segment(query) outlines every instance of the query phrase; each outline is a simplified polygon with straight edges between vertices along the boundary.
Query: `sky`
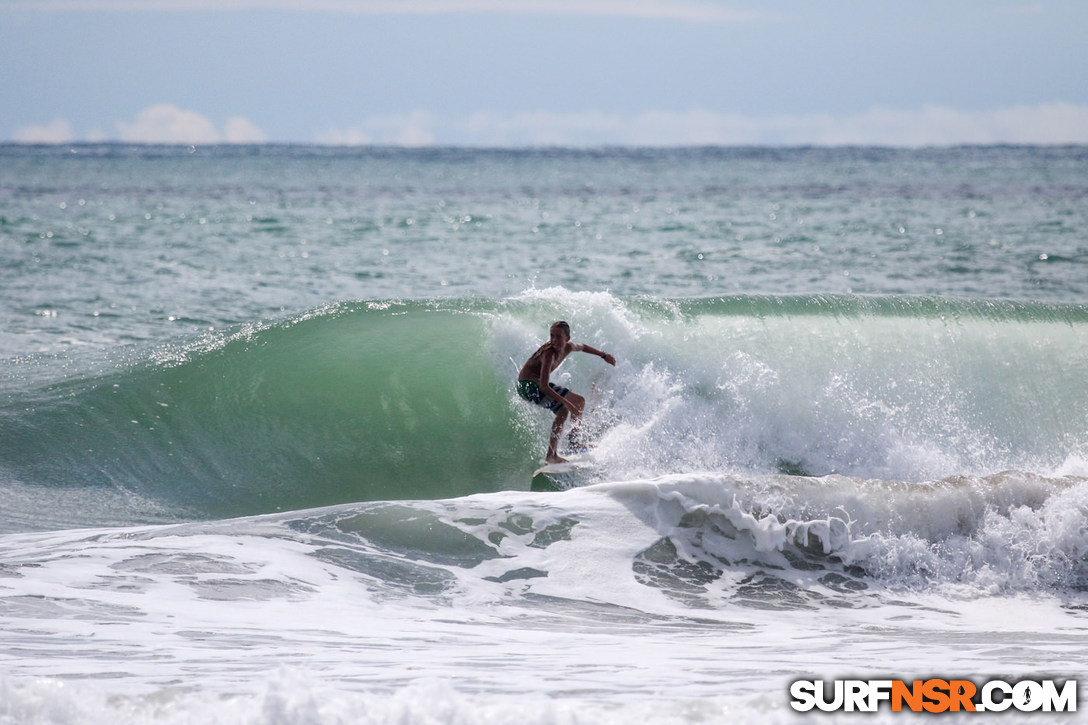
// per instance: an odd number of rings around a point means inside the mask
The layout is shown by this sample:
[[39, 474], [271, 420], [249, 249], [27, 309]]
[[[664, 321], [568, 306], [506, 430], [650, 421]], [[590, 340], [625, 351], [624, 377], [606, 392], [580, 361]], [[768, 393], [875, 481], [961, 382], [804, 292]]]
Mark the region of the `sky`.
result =
[[1083, 0], [176, 0], [0, 0], [0, 142], [287, 143], [494, 146], [844, 145], [869, 144], [911, 147], [971, 143], [1088, 143], [1088, 3]]

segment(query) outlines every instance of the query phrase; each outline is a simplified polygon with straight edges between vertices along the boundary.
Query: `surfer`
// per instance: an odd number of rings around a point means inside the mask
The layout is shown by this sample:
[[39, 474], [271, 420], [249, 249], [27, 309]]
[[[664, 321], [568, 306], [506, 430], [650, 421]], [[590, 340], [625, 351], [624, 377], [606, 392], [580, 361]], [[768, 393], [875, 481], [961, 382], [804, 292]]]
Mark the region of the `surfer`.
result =
[[572, 445], [576, 445], [579, 423], [585, 404], [584, 397], [549, 381], [550, 375], [571, 352], [579, 351], [598, 356], [611, 365], [616, 366], [616, 357], [586, 344], [572, 342], [569, 323], [559, 320], [550, 327], [550, 340], [535, 351], [521, 369], [518, 376], [517, 389], [519, 395], [528, 402], [547, 408], [555, 413], [545, 461], [549, 463], [561, 463], [567, 460], [558, 456], [558, 442], [564, 425], [569, 416], [573, 418], [570, 438]]

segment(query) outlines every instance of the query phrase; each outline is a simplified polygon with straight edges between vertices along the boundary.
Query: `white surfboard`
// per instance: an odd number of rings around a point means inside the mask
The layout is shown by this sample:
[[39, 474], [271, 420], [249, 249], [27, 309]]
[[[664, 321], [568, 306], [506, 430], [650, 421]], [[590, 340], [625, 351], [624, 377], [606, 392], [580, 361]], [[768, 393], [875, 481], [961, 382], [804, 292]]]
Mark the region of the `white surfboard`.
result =
[[531, 491], [552, 491], [565, 490], [586, 484], [592, 480], [599, 468], [589, 453], [583, 453], [569, 458], [566, 462], [558, 463], [545, 463], [533, 473]]

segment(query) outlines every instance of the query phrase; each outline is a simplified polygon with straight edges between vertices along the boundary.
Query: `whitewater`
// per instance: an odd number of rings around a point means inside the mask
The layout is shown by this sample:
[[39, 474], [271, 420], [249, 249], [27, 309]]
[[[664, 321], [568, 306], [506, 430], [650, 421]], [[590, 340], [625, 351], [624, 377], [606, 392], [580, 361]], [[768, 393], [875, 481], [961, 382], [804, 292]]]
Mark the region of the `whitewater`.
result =
[[[1088, 153], [1084, 148], [544, 150], [86, 146], [0, 148], [0, 723], [616, 723], [797, 722], [788, 687], [797, 679], [1085, 680], [1088, 596]], [[559, 318], [582, 340], [616, 355], [616, 368], [576, 354], [554, 376], [586, 397], [595, 466], [568, 491], [530, 491], [551, 417], [516, 397], [515, 373]], [[1003, 720], [1077, 721], [1076, 714], [1008, 713]], [[919, 720], [885, 708], [871, 721]]]

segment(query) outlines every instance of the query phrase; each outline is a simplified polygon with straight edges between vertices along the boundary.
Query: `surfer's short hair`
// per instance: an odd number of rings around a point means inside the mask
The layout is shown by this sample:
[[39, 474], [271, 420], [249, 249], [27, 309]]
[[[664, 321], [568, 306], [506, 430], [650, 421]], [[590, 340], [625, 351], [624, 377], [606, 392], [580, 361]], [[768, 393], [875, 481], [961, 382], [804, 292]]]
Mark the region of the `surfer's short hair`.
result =
[[560, 320], [552, 324], [552, 328], [557, 327], [563, 330], [569, 338], [571, 336], [571, 332], [570, 325], [565, 321]]

